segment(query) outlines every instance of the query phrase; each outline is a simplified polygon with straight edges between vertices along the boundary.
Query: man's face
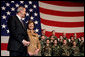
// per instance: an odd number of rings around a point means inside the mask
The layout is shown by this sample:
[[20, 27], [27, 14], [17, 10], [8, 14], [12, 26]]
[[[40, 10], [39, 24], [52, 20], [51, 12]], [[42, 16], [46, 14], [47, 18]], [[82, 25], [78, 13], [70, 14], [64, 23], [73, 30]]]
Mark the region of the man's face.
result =
[[54, 32], [53, 30], [52, 35], [55, 35], [55, 31]]
[[76, 37], [76, 33], [74, 33], [75, 38]]
[[71, 40], [74, 40], [73, 36], [72, 38], [71, 36]]
[[50, 43], [48, 39], [46, 42], [48, 45]]
[[61, 41], [63, 38], [61, 35], [60, 37]]
[[76, 42], [73, 42], [73, 45], [76, 46]]
[[54, 40], [54, 39], [52, 35], [50, 39], [53, 40]]
[[63, 33], [63, 36], [66, 36], [66, 33]]
[[45, 37], [43, 36], [40, 38], [45, 39]]
[[41, 32], [43, 32], [44, 35], [45, 33], [45, 29]]
[[23, 10], [20, 11], [22, 18], [25, 18], [26, 13], [26, 9], [24, 7]]
[[65, 40], [62, 42], [65, 44], [68, 42]]
[[57, 44], [57, 40], [54, 40], [54, 43]]
[[84, 37], [81, 37], [81, 40], [84, 40]]

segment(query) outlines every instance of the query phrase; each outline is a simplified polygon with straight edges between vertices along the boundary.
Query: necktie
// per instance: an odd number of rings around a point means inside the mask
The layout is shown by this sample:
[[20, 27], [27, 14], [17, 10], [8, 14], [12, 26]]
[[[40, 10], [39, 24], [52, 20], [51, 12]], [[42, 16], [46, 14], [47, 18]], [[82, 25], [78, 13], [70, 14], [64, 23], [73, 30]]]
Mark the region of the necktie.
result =
[[25, 26], [21, 18], [20, 20], [21, 22], [24, 28], [25, 28]]

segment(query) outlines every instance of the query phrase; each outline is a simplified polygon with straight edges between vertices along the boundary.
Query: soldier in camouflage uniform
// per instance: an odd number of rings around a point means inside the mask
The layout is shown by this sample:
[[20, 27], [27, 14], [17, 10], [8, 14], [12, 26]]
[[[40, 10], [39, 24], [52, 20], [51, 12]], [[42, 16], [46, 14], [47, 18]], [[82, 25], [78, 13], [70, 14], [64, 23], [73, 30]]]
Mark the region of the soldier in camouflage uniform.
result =
[[58, 40], [56, 36], [55, 35], [55, 30], [53, 30], [52, 33], [53, 34], [49, 37], [51, 41], [50, 40], [51, 44], [52, 46], [53, 44], [54, 39], [57, 39]]
[[70, 42], [67, 44], [71, 47], [72, 47], [74, 39], [72, 35], [70, 38]]
[[79, 48], [80, 47], [76, 46], [76, 42], [74, 40], [73, 42], [73, 46], [71, 48], [71, 55], [74, 56], [80, 56], [79, 49]]
[[54, 31], [53, 29], [52, 34], [49, 38], [51, 38], [53, 36], [54, 39], [58, 39], [57, 38], [55, 35], [55, 29]]
[[63, 36], [63, 41], [64, 39], [68, 41], [66, 42], [69, 43], [69, 41], [67, 37], [66, 38], [66, 33], [64, 31]]
[[52, 52], [51, 48], [49, 38], [48, 40], [47, 38], [46, 43], [44, 50], [44, 55], [47, 56], [51, 56], [51, 50]]
[[81, 54], [79, 55], [84, 56], [84, 37], [80, 37], [81, 41], [79, 42], [79, 46], [80, 52]]
[[41, 56], [44, 56], [44, 50], [46, 41], [44, 35], [42, 35], [41, 38], [40, 42], [41, 44]]
[[79, 40], [77, 37], [76, 33], [74, 33], [74, 40], [77, 44], [78, 46]]
[[46, 30], [44, 28], [42, 31], [42, 35], [46, 38], [44, 39], [47, 39], [47, 36], [45, 34]]
[[63, 45], [61, 47], [60, 53], [61, 51], [61, 56], [70, 56], [70, 48], [67, 44], [67, 42], [64, 38], [63, 43]]
[[52, 35], [50, 39], [49, 37], [50, 41], [50, 45], [53, 46], [53, 43], [54, 39]]
[[51, 51], [52, 49], [52, 56], [60, 56], [60, 46], [58, 44], [58, 40], [56, 38], [54, 41], [54, 46], [53, 44]]
[[63, 42], [63, 38], [60, 34], [59, 42], [58, 40], [59, 46], [62, 46]]

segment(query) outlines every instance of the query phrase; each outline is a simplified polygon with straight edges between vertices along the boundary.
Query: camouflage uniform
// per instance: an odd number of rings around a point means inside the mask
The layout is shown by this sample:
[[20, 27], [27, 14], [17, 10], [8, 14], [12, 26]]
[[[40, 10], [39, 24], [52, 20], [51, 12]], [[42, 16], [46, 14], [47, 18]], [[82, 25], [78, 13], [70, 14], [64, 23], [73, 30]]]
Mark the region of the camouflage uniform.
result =
[[54, 35], [53, 35], [48, 38], [51, 38], [53, 36], [53, 38], [58, 40], [58, 38]]
[[74, 56], [80, 56], [79, 49], [79, 47], [75, 46], [77, 47], [72, 46], [71, 51], [71, 55]]
[[75, 40], [71, 40], [68, 44], [69, 47], [72, 47], [73, 45], [73, 41]]
[[51, 50], [52, 52], [50, 45], [48, 43], [48, 47], [46, 43], [44, 54], [46, 56], [51, 56]]
[[[50, 45], [53, 46], [53, 42], [54, 40], [55, 39], [59, 40], [57, 38], [57, 37], [53, 35], [49, 37], [50, 41]], [[55, 38], [53, 39], [50, 39], [52, 38], [50, 37]]]
[[66, 44], [67, 45], [62, 45], [61, 48], [60, 53], [61, 51], [61, 56], [70, 56], [70, 47]]
[[63, 40], [67, 40], [67, 43], [69, 43], [69, 39], [68, 41], [67, 37], [63, 37]]
[[58, 41], [59, 46], [62, 46], [63, 44], [63, 39]]
[[81, 40], [79, 44], [81, 45], [79, 45], [80, 53], [81, 56], [84, 56], [84, 42], [82, 41]]
[[44, 52], [45, 44], [45, 40], [42, 40], [40, 41], [41, 45], [41, 55], [44, 56]]
[[55, 46], [54, 44], [52, 47], [52, 56], [60, 56], [60, 46], [58, 45]]

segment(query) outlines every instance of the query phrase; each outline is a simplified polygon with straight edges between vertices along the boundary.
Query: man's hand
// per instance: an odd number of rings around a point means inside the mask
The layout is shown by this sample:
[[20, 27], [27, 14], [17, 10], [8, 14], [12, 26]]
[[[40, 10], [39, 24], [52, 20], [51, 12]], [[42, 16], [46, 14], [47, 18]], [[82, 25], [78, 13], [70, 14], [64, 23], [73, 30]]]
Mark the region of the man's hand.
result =
[[31, 43], [25, 40], [22, 41], [22, 42], [24, 46], [27, 46]]

